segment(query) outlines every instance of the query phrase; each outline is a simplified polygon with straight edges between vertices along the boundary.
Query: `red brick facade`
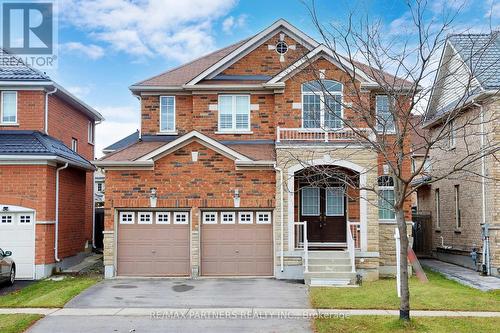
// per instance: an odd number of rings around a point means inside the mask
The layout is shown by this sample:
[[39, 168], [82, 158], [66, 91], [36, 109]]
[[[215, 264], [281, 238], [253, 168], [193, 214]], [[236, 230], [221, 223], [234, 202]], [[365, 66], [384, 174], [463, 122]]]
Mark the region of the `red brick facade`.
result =
[[[0, 165], [0, 204], [20, 206], [36, 210], [35, 247], [35, 265], [54, 263], [54, 232], [56, 189], [56, 168], [63, 165], [49, 162], [44, 165]], [[85, 244], [92, 241], [93, 206], [93, 172], [70, 166], [60, 172], [59, 217], [59, 258], [63, 259], [77, 254], [85, 250]], [[76, 138], [78, 142], [78, 152], [81, 156], [90, 161], [94, 160], [94, 145], [88, 142], [88, 125], [90, 121], [94, 123], [92, 119], [54, 95], [50, 95], [48, 101], [48, 135], [62, 141], [66, 146], [71, 147], [72, 138]], [[17, 95], [17, 126], [0, 126], [0, 131], [33, 130], [45, 133], [45, 103], [46, 93], [42, 90], [18, 90]]]

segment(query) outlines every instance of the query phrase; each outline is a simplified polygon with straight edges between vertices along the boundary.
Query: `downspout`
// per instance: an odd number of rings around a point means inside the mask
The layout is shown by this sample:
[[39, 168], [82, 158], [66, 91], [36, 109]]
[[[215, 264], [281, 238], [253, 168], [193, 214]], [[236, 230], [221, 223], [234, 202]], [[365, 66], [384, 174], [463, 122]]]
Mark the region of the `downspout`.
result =
[[[472, 105], [478, 106], [480, 110], [480, 127], [481, 135], [480, 139], [481, 151], [481, 181], [482, 201], [481, 205], [482, 213], [482, 225], [484, 226], [486, 223], [486, 190], [485, 183], [486, 169], [484, 151], [485, 140], [484, 135], [485, 137], [484, 120], [484, 110], [482, 105], [477, 103], [478, 102], [473, 101]], [[489, 264], [490, 260], [489, 251], [489, 244], [486, 244], [486, 248], [483, 248], [482, 255], [482, 262], [486, 264], [487, 271], [487, 275], [490, 275], [490, 269]]]
[[280, 271], [283, 272], [284, 270], [284, 215], [283, 217], [284, 212], [283, 195], [284, 197], [283, 182], [283, 172], [282, 168], [277, 167], [276, 163], [275, 162], [274, 167], [275, 171], [279, 172], [280, 176], [280, 185], [279, 183], [280, 189], [280, 236]]
[[60, 262], [60, 260], [58, 256], [58, 241], [59, 219], [59, 175], [60, 171], [68, 167], [68, 163], [65, 163], [65, 165], [61, 167], [56, 169], [56, 191], [55, 212], [55, 238], [54, 253], [54, 257], [56, 262]]
[[59, 89], [56, 87], [54, 87], [54, 90], [50, 92], [47, 91], [45, 95], [45, 107], [44, 114], [45, 118], [44, 129], [45, 134], [49, 135], [48, 134], [48, 99], [49, 95], [54, 94]]

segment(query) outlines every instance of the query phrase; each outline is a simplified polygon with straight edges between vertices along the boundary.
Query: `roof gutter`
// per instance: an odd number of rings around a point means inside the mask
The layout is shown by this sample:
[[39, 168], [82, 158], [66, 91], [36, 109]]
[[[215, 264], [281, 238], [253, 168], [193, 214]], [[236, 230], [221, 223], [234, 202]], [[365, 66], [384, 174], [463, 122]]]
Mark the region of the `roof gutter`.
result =
[[95, 170], [95, 167], [89, 167], [80, 163], [58, 156], [54, 155], [0, 155], [0, 161], [19, 162], [28, 162], [47, 161], [63, 163], [68, 163], [69, 165], [87, 170]]
[[105, 169], [146, 169], [151, 170], [154, 166], [154, 160], [136, 161], [110, 161], [102, 160], [100, 161], [94, 161], [93, 164], [98, 167]]

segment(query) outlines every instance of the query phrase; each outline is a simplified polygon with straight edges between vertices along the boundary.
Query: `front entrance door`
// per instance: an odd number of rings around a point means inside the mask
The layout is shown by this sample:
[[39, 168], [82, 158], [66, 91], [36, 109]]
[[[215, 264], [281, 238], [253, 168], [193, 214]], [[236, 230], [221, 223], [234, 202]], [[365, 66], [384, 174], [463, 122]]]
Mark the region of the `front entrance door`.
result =
[[346, 209], [346, 197], [344, 188], [340, 186], [336, 186], [323, 188], [309, 186], [301, 187], [300, 204], [300, 220], [308, 222], [307, 229], [308, 242], [335, 243], [346, 243], [347, 224]]

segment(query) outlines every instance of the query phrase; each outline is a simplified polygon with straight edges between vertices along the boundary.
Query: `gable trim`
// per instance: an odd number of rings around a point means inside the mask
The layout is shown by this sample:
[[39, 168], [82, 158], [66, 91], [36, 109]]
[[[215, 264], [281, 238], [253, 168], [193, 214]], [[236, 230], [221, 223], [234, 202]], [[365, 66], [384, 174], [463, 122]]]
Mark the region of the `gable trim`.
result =
[[197, 131], [192, 131], [187, 134], [172, 141], [137, 159], [139, 161], [155, 160], [160, 158], [187, 145], [192, 142], [195, 141], [231, 159], [241, 161], [252, 161], [251, 159], [207, 136]]
[[223, 67], [232, 61], [240, 59], [257, 47], [262, 40], [267, 36], [273, 33], [280, 28], [287, 30], [292, 35], [298, 37], [299, 41], [304, 43], [306, 48], [311, 49], [318, 47], [319, 43], [283, 19], [280, 19], [250, 39], [242, 45], [220, 60], [216, 63], [205, 70], [190, 81], [185, 85], [188, 86], [194, 85], [202, 80], [209, 77], [211, 75], [215, 76], [220, 72]]
[[365, 81], [362, 82], [370, 85], [377, 84], [372, 80], [362, 71], [359, 68], [355, 67], [341, 56], [337, 57], [340, 61], [338, 61], [331, 50], [323, 44], [321, 44], [311, 51], [306, 55], [268, 81], [265, 85], [269, 85], [278, 84], [282, 80], [290, 75], [294, 75], [293, 73], [301, 68], [301, 66], [306, 65], [308, 61], [312, 61], [323, 53], [328, 56], [328, 60], [340, 69], [344, 71], [346, 67], [360, 77], [357, 79], [361, 78]]

